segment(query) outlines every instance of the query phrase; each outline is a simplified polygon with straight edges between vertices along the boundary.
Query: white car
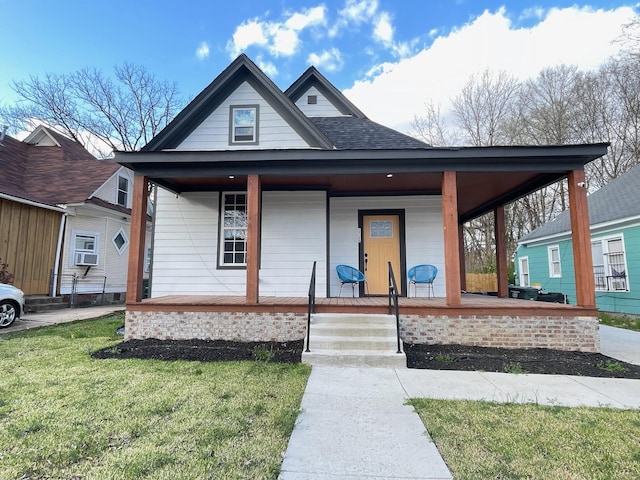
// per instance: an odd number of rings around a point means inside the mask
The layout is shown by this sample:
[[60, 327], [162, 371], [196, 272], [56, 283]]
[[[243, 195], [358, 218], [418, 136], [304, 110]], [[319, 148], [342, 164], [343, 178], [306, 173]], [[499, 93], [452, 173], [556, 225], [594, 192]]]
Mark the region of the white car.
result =
[[25, 309], [25, 301], [23, 291], [11, 285], [0, 283], [0, 328], [5, 328], [12, 324], [17, 317], [18, 319]]

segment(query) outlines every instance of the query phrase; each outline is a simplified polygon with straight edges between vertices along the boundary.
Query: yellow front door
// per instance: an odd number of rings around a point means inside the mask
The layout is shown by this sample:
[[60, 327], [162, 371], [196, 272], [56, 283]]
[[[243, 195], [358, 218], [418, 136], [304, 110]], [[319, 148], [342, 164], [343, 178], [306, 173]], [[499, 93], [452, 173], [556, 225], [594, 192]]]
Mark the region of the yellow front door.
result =
[[388, 262], [391, 262], [398, 289], [401, 289], [400, 251], [399, 215], [365, 215], [363, 219], [363, 237], [364, 271], [368, 286], [368, 293], [372, 295], [387, 295], [389, 286]]

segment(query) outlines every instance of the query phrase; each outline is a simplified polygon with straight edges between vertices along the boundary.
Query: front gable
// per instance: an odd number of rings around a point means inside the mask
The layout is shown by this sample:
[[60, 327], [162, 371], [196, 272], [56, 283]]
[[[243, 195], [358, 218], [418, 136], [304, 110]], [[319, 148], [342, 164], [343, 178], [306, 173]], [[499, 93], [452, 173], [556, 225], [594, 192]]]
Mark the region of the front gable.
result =
[[312, 65], [285, 91], [285, 95], [293, 102], [309, 117], [324, 117], [347, 116], [366, 119], [366, 115], [362, 112], [351, 102]]
[[[285, 148], [299, 148], [330, 149], [334, 147], [329, 140], [245, 54], [242, 54], [228, 67], [155, 137], [141, 150], [146, 151], [177, 150], [231, 150]], [[230, 131], [231, 125], [229, 109], [233, 105], [261, 106], [258, 119], [258, 141], [240, 145], [230, 141]]]
[[[250, 81], [245, 80], [212, 111], [175, 149], [180, 150], [229, 150], [252, 149], [303, 148], [310, 148], [314, 146], [310, 139], [303, 137], [303, 133], [296, 130], [292, 125], [296, 121], [289, 115], [282, 116], [280, 109], [266, 98]], [[253, 139], [245, 143], [234, 141], [233, 109], [244, 108], [255, 111], [255, 125], [250, 126], [255, 130]]]

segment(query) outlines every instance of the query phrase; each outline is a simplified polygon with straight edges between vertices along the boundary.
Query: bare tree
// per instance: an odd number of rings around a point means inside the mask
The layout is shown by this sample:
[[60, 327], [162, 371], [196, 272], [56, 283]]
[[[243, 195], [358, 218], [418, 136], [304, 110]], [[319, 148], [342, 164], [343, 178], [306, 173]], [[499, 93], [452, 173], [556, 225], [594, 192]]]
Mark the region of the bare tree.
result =
[[106, 156], [115, 149], [131, 151], [138, 150], [152, 138], [171, 120], [183, 103], [175, 84], [158, 80], [142, 66], [125, 63], [115, 67], [113, 76], [108, 76], [96, 69], [83, 69], [73, 73], [59, 75], [47, 74], [42, 78], [33, 75], [26, 80], [14, 81], [12, 87], [19, 97], [18, 104], [0, 109], [0, 116], [13, 132], [32, 129], [35, 123], [43, 122], [67, 135], [90, 149], [99, 151], [99, 156]]
[[453, 101], [452, 109], [459, 128], [469, 144], [476, 146], [489, 146], [509, 143], [507, 121], [513, 117], [513, 107], [519, 91], [519, 83], [512, 77], [503, 71], [496, 73], [486, 70], [479, 75], [472, 75], [461, 92]]
[[411, 135], [424, 141], [432, 146], [437, 147], [451, 146], [457, 143], [456, 132], [451, 130], [447, 125], [446, 121], [441, 114], [440, 105], [436, 106], [431, 102], [425, 103], [425, 114], [422, 116], [414, 115], [414, 119], [411, 123]]

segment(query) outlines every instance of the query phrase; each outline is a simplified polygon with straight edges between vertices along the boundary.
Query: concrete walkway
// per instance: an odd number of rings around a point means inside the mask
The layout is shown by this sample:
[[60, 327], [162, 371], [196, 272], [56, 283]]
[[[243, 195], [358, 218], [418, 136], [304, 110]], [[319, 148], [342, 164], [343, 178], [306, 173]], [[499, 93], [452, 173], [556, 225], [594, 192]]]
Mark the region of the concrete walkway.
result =
[[599, 329], [601, 346], [601, 354], [633, 364], [640, 365], [640, 332], [633, 331], [604, 325], [600, 325]]
[[[500, 373], [404, 369], [361, 368], [314, 366], [303, 397], [299, 416], [285, 455], [280, 480], [451, 479], [451, 474], [414, 409], [404, 404], [408, 398], [424, 398], [523, 403], [575, 407], [580, 406], [640, 409], [640, 380], [529, 374], [520, 375]], [[601, 326], [601, 347], [603, 355], [640, 365], [640, 333]]]
[[17, 320], [10, 326], [6, 328], [0, 329], [0, 334], [24, 330], [34, 328], [70, 322], [78, 320], [94, 318], [109, 314], [118, 311], [125, 311], [124, 305], [105, 305], [101, 306], [84, 307], [72, 309], [70, 308], [39, 313], [27, 313]]

